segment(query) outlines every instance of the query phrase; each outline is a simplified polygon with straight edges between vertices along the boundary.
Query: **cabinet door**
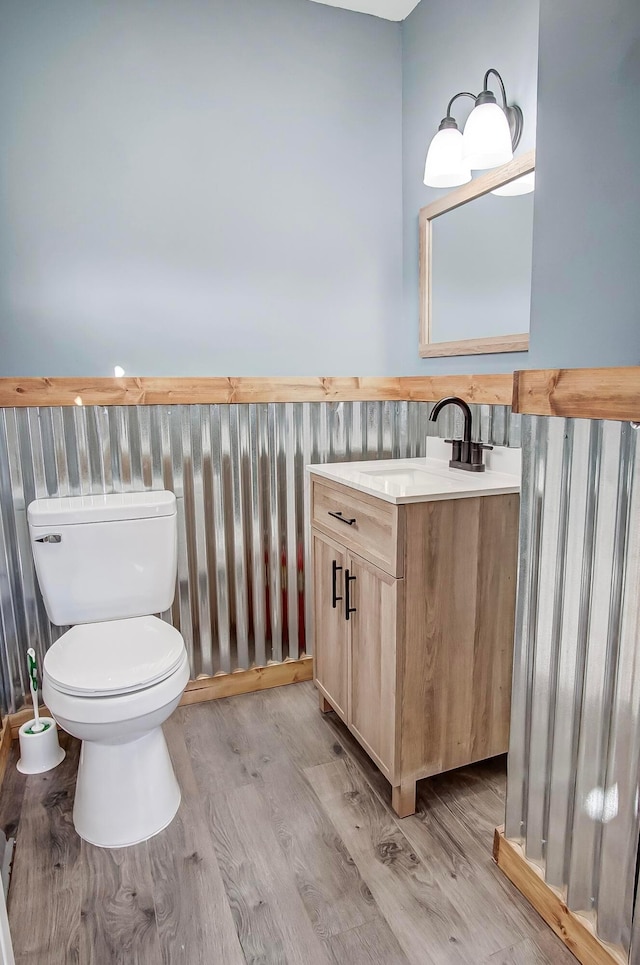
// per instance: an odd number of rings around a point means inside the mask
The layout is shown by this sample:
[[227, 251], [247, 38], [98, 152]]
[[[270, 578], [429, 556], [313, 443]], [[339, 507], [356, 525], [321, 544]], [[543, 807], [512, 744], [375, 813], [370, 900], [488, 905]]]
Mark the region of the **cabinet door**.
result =
[[344, 581], [346, 565], [346, 551], [338, 544], [314, 531], [313, 536], [314, 588], [314, 679], [337, 713], [346, 721], [348, 717], [348, 624], [345, 618], [344, 601]]
[[395, 750], [396, 740], [396, 659], [403, 581], [395, 579], [362, 559], [349, 555], [345, 577], [345, 603], [354, 611], [349, 614], [350, 638], [350, 691], [349, 726], [373, 759], [389, 779], [393, 780], [397, 763]]

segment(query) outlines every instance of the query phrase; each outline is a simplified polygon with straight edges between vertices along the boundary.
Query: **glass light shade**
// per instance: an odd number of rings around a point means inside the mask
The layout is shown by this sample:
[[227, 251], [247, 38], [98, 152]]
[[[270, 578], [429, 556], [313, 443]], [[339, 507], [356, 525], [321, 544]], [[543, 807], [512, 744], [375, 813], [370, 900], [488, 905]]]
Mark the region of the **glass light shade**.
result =
[[424, 180], [425, 185], [433, 187], [453, 187], [469, 182], [471, 178], [471, 168], [463, 158], [463, 134], [456, 128], [448, 128], [438, 131], [431, 141], [428, 151], [425, 165]]
[[527, 194], [533, 192], [535, 185], [535, 171], [525, 175], [509, 183], [493, 190], [491, 193], [495, 195], [509, 197]]
[[474, 108], [468, 118], [464, 130], [463, 139], [464, 159], [471, 169], [487, 169], [501, 165], [511, 160], [513, 156], [511, 135], [507, 118], [503, 110], [495, 103], [482, 103]]

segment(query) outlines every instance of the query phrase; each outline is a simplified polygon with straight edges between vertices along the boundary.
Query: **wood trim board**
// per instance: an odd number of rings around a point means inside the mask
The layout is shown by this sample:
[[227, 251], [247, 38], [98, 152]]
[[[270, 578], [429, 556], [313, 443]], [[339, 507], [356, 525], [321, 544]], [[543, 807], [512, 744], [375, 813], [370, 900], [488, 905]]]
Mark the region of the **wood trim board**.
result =
[[[79, 397], [83, 405], [133, 405], [349, 401], [435, 401], [448, 395], [457, 395], [475, 404], [512, 405], [515, 412], [552, 416], [640, 421], [640, 366], [614, 368], [522, 370], [512, 373], [399, 377], [220, 378], [0, 378], [0, 407], [72, 406]], [[447, 345], [464, 347], [464, 354], [471, 354], [471, 348], [463, 343], [477, 340], [464, 340]], [[523, 340], [527, 335], [516, 335], [508, 339]], [[522, 350], [514, 345], [512, 351]]]
[[504, 828], [496, 828], [494, 836], [493, 857], [498, 866], [541, 916], [582, 965], [628, 965], [628, 958], [621, 947], [606, 945], [596, 937], [592, 923], [588, 919], [569, 910], [562, 895], [544, 881], [541, 871], [527, 859], [522, 848], [516, 843], [504, 837]]
[[455, 341], [424, 343], [420, 345], [419, 354], [421, 358], [434, 357], [444, 357], [495, 353], [503, 353], [527, 351], [529, 346], [529, 333], [493, 336], [488, 337], [467, 339]]
[[[188, 682], [180, 702], [180, 706], [210, 700], [254, 692], [313, 679], [313, 657], [306, 656], [299, 659], [270, 664], [266, 666], [192, 679]], [[0, 781], [1, 779], [3, 746], [2, 742], [5, 730], [9, 731], [12, 740], [17, 740], [20, 726], [33, 717], [33, 708], [29, 705], [15, 713], [7, 716], [0, 740]], [[45, 705], [40, 707], [40, 716], [52, 716]]]
[[304, 681], [311, 680], [313, 675], [313, 658], [309, 656], [300, 659], [270, 664], [265, 667], [259, 667], [192, 680], [188, 683], [180, 703], [182, 706], [204, 701], [260, 691]]
[[470, 375], [393, 377], [191, 378], [0, 378], [0, 407], [99, 405], [235, 404], [281, 402], [397, 401], [435, 401], [447, 395], [458, 395], [473, 403], [510, 405], [512, 396], [512, 373], [496, 373], [483, 375]]
[[537, 415], [640, 422], [640, 366], [628, 367], [525, 370], [513, 372], [513, 412]]

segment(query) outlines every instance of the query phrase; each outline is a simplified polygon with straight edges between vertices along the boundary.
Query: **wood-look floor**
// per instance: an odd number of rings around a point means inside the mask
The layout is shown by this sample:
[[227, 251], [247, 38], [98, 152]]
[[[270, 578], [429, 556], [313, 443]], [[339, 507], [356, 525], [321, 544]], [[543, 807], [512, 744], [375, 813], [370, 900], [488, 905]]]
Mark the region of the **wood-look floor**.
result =
[[490, 860], [493, 828], [502, 821], [504, 804], [504, 758], [421, 782], [417, 815], [400, 821], [390, 809], [390, 788], [334, 715], [320, 716], [312, 683], [180, 708], [165, 727], [183, 796], [179, 814], [168, 830], [140, 846], [108, 852], [83, 843], [74, 832], [71, 817], [79, 743], [66, 737], [68, 753], [63, 765], [44, 775], [24, 778], [15, 770], [15, 750], [0, 797], [0, 826], [18, 837], [8, 907], [17, 965], [135, 965], [388, 965], [571, 965], [575, 960]]

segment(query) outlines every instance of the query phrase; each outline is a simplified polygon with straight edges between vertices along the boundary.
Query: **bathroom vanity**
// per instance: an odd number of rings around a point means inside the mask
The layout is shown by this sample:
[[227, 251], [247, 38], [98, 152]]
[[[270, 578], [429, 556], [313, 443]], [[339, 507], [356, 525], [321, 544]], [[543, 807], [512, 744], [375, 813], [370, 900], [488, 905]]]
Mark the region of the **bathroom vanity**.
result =
[[428, 458], [309, 466], [314, 580], [314, 674], [322, 711], [335, 710], [392, 785], [392, 804], [401, 817], [415, 812], [416, 780], [506, 752], [508, 743], [518, 537], [519, 474], [494, 471], [475, 473], [449, 469], [446, 460]]

